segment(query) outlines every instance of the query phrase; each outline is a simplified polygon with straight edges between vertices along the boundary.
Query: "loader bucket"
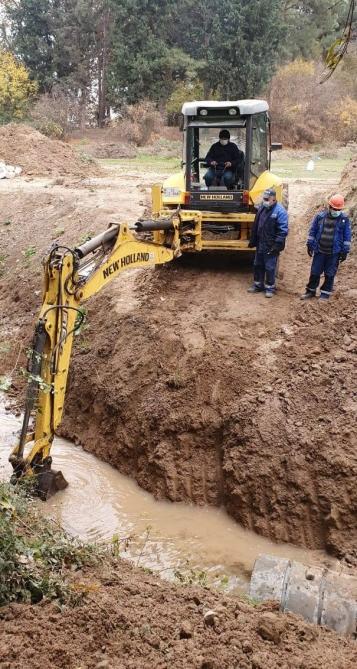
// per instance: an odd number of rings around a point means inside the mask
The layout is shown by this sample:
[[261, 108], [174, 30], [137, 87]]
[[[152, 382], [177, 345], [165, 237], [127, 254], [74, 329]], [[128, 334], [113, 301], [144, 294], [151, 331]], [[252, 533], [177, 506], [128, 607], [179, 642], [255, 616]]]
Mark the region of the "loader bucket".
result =
[[51, 469], [44, 469], [37, 474], [37, 493], [41, 500], [45, 501], [55, 494], [57, 491], [64, 490], [68, 485], [68, 483], [64, 477], [61, 471], [55, 471]]

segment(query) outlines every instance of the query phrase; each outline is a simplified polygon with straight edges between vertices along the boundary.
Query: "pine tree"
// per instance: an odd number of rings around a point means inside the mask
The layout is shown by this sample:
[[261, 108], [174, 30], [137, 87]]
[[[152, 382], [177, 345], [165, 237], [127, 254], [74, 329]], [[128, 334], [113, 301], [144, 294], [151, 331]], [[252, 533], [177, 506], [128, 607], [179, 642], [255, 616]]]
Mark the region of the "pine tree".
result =
[[190, 56], [168, 39], [169, 35], [168, 26], [171, 19], [171, 12], [175, 4], [172, 0], [166, 0], [162, 3], [158, 0], [112, 0], [116, 17], [113, 38], [113, 50], [110, 80], [111, 98], [114, 104], [124, 100], [130, 103], [134, 103], [143, 98], [148, 98], [159, 102], [167, 100], [174, 88], [176, 82], [185, 78], [187, 72], [196, 66]]
[[350, 0], [282, 0], [282, 17], [287, 27], [287, 37], [284, 52], [285, 60], [291, 60], [300, 56], [306, 59], [319, 58], [325, 49], [327, 49], [339, 34], [346, 21]]
[[50, 0], [22, 0], [18, 2], [7, 0], [3, 10], [11, 27], [11, 46], [14, 53], [21, 58], [33, 78], [38, 81], [40, 93], [50, 90], [53, 84], [54, 72], [53, 51], [54, 47], [51, 14], [54, 3]]

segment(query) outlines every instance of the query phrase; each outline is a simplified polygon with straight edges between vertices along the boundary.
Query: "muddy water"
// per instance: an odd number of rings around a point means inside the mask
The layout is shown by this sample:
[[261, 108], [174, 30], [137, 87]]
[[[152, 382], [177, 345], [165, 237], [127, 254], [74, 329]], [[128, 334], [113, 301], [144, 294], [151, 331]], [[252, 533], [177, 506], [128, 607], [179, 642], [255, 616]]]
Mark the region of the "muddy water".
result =
[[[142, 566], [158, 571], [165, 577], [173, 578], [178, 571], [181, 576], [197, 578], [202, 570], [207, 581], [232, 590], [246, 590], [254, 561], [261, 552], [292, 558], [307, 563], [318, 563], [331, 564], [331, 560], [323, 553], [301, 549], [288, 544], [276, 544], [240, 527], [224, 511], [210, 507], [198, 507], [158, 501], [150, 494], [139, 488], [136, 483], [107, 464], [65, 440], [56, 438], [52, 452], [55, 469], [61, 469], [70, 486], [45, 503], [39, 503], [44, 513], [53, 517], [70, 533], [86, 540], [112, 540], [114, 534], [121, 539], [130, 538], [128, 548], [122, 542], [122, 554]], [[7, 459], [16, 434], [21, 424], [19, 419], [5, 413], [0, 407], [0, 479], [8, 478], [12, 471]]]

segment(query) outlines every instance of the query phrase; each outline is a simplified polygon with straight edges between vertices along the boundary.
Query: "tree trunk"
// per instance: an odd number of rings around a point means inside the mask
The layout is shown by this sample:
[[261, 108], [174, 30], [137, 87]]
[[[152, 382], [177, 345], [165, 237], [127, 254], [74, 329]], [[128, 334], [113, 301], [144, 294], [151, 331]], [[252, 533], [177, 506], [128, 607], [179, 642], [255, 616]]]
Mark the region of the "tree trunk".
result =
[[107, 70], [109, 53], [110, 35], [110, 12], [108, 9], [103, 15], [99, 28], [98, 35], [98, 111], [97, 115], [99, 127], [104, 127], [106, 120], [109, 115], [109, 107], [107, 101]]

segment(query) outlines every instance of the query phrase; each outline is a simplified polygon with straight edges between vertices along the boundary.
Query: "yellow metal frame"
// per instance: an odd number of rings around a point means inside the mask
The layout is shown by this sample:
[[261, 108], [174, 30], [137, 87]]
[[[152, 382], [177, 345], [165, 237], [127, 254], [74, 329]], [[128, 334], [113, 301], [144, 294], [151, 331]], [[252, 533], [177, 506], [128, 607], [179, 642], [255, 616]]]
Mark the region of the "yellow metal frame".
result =
[[[212, 250], [239, 250], [244, 251], [249, 250], [248, 247], [251, 226], [255, 218], [255, 214], [246, 213], [226, 214], [221, 214], [214, 212], [205, 212], [193, 210], [181, 210], [173, 215], [171, 209], [162, 209], [160, 212], [160, 217], [166, 220], [169, 216], [174, 221], [177, 240], [181, 252]], [[203, 239], [202, 230], [202, 225], [205, 221], [226, 223], [239, 222], [241, 225], [241, 238], [238, 240], [208, 240]], [[167, 243], [170, 239], [172, 232], [158, 231], [154, 233], [154, 241], [160, 245]], [[180, 231], [182, 235], [182, 227], [186, 224], [192, 224], [192, 229], [183, 233], [185, 238], [189, 238], [189, 242], [180, 240]]]
[[[184, 180], [182, 172], [168, 178], [163, 185], [155, 184], [152, 188], [152, 210], [153, 216], [160, 220], [172, 217], [174, 210], [179, 218], [177, 223], [178, 227], [183, 223], [192, 222], [194, 231], [184, 235], [191, 237], [191, 241], [179, 244], [182, 252], [209, 250], [252, 251], [248, 247], [251, 227], [255, 217], [255, 212], [248, 212], [227, 213], [181, 209], [185, 202]], [[283, 183], [281, 178], [266, 170], [256, 180], [249, 192], [249, 205], [258, 207], [264, 191], [268, 188], [275, 188], [277, 195], [277, 201], [282, 202], [283, 194]], [[205, 222], [226, 224], [233, 223], [240, 223], [240, 239], [234, 240], [221, 240], [218, 234], [216, 240], [203, 240], [202, 226]], [[171, 239], [171, 232], [154, 232], [154, 241], [159, 244], [166, 244]], [[180, 194], [175, 197], [164, 197], [165, 188], [177, 188]]]

